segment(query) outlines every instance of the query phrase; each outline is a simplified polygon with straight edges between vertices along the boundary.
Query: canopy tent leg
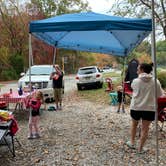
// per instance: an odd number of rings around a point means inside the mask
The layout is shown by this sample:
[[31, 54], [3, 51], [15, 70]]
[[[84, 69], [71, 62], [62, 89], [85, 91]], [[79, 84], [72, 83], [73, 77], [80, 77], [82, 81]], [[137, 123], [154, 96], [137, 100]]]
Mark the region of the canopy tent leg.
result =
[[[31, 38], [32, 36], [29, 32], [29, 84], [30, 88], [29, 86], [30, 90], [30, 97], [31, 95], [32, 88], [31, 83], [31, 66], [32, 60], [31, 62], [32, 58], [32, 42]], [[29, 114], [30, 118], [32, 118], [32, 114], [31, 111], [32, 113], [31, 109], [30, 107], [30, 116]]]
[[53, 62], [53, 65], [55, 65], [56, 57], [57, 52], [57, 48], [55, 47], [54, 48]]
[[29, 77], [30, 91], [31, 94], [31, 87], [32, 89], [31, 84], [31, 72], [32, 58], [32, 45], [31, 34], [29, 34]]
[[155, 94], [154, 98], [155, 108], [155, 129], [156, 135], [155, 133], [156, 137], [156, 165], [158, 166], [159, 164], [159, 154], [158, 139], [158, 114], [157, 107], [158, 109], [157, 96], [157, 71], [156, 56], [156, 47], [155, 32], [155, 25], [154, 10], [154, 0], [151, 1], [152, 15], [152, 33], [151, 37], [152, 41], [151, 40], [152, 44], [152, 49], [151, 47], [152, 55], [152, 59], [154, 67], [154, 68], [153, 72], [155, 80], [155, 89], [154, 87]]
[[124, 57], [123, 58], [123, 66], [122, 79], [122, 89], [123, 87], [122, 94], [122, 109], [123, 107], [125, 112], [124, 101], [124, 95], [125, 91], [124, 87], [125, 77], [125, 70], [126, 58], [127, 60], [126, 56]]

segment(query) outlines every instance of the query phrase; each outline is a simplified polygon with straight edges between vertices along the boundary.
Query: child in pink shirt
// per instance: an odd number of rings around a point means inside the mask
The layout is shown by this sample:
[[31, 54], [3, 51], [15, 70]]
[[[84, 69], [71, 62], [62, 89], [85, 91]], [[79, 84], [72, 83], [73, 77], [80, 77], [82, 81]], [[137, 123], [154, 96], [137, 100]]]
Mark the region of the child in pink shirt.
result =
[[[28, 139], [36, 138], [40, 138], [39, 132], [39, 128], [38, 126], [39, 122], [39, 118], [40, 112], [39, 112], [41, 104], [42, 104], [43, 100], [43, 93], [41, 91], [37, 91], [34, 96], [30, 99], [29, 104], [28, 102], [30, 109], [29, 124], [29, 134]], [[33, 131], [34, 129], [34, 133]]]

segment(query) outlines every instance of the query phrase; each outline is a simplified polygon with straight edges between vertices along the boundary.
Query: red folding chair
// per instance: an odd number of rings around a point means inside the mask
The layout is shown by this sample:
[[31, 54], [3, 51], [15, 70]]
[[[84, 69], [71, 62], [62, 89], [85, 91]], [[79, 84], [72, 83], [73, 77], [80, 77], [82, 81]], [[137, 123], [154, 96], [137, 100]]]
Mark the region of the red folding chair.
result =
[[8, 106], [6, 102], [4, 101], [0, 101], [0, 109], [7, 109]]
[[131, 98], [133, 92], [131, 88], [131, 86], [129, 82], [124, 82], [123, 87], [124, 85], [124, 93]]
[[166, 97], [159, 97], [158, 100], [158, 122], [159, 120], [162, 124], [162, 125], [160, 130], [162, 131], [164, 124], [164, 123], [166, 120]]

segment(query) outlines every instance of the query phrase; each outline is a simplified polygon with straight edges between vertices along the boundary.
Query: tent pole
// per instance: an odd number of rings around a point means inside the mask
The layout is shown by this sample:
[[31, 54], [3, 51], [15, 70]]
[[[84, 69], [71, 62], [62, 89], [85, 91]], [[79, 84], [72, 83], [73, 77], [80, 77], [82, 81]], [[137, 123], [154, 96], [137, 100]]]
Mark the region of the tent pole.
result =
[[31, 35], [29, 32], [29, 77], [30, 91], [31, 94], [31, 87], [32, 89], [31, 84], [31, 69], [32, 55], [32, 46], [31, 39]]
[[153, 74], [154, 74], [155, 82], [155, 86], [154, 91], [155, 89], [155, 97], [154, 95], [155, 102], [154, 100], [155, 104], [155, 112], [156, 110], [155, 117], [155, 128], [156, 132], [155, 130], [156, 134], [155, 133], [156, 137], [156, 165], [158, 166], [159, 164], [159, 155], [158, 140], [158, 112], [157, 107], [158, 109], [157, 96], [157, 71], [156, 56], [156, 47], [155, 32], [155, 25], [154, 10], [154, 0], [151, 1], [152, 11], [152, 38], [151, 36], [152, 42], [152, 59], [154, 67]]
[[123, 87], [122, 94], [122, 108], [123, 110], [123, 107], [125, 112], [124, 101], [124, 96], [125, 90], [124, 86], [125, 80], [125, 74], [126, 70], [125, 72], [126, 59], [127, 60], [126, 56], [124, 57], [123, 58], [123, 66], [122, 79], [122, 89]]
[[53, 61], [53, 65], [55, 65], [56, 54], [57, 50], [56, 49], [58, 48], [54, 47], [54, 52]]
[[[32, 88], [31, 79], [31, 64], [32, 60], [31, 62], [32, 56], [32, 44], [31, 39], [31, 35], [29, 32], [29, 83], [30, 93], [30, 97], [31, 95]], [[32, 118], [32, 111], [30, 107], [30, 116], [29, 114], [30, 118]]]

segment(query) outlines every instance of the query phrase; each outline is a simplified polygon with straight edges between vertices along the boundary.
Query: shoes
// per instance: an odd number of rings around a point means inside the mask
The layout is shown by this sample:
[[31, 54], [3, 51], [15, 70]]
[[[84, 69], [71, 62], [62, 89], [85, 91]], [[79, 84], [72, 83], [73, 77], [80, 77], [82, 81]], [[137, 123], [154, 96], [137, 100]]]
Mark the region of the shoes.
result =
[[33, 137], [34, 139], [33, 134], [30, 134], [28, 137], [28, 139], [33, 139]]
[[135, 149], [135, 145], [132, 145], [130, 141], [127, 141], [125, 144], [131, 149]]
[[62, 106], [61, 105], [57, 107], [57, 110], [62, 110]]
[[144, 154], [148, 152], [148, 149], [142, 149], [142, 150], [137, 152], [137, 154]]
[[35, 136], [32, 138], [40, 138], [41, 136], [37, 133], [33, 135]]
[[[117, 110], [117, 113], [120, 113], [120, 110]], [[123, 113], [125, 113], [125, 110], [122, 110]]]
[[62, 109], [61, 105], [58, 109], [58, 110], [62, 110]]
[[28, 139], [34, 139], [37, 138], [35, 139], [42, 137], [37, 133], [35, 134], [30, 134], [28, 137]]

